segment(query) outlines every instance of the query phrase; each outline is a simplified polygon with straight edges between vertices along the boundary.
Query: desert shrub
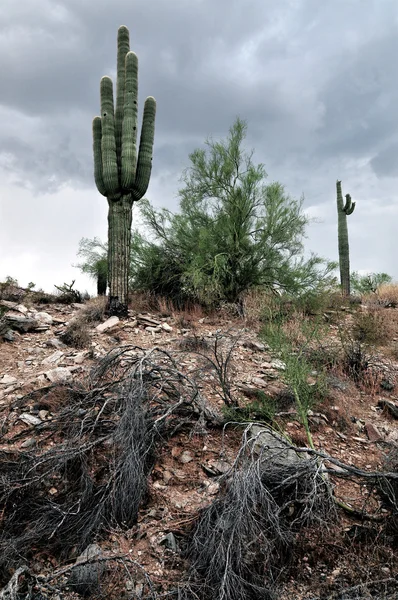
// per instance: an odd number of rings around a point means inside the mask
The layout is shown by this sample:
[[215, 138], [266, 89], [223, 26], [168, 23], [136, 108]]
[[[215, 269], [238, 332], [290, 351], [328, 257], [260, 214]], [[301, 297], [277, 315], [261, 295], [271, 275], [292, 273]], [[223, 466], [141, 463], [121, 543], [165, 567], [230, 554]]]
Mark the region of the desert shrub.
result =
[[276, 413], [278, 409], [278, 403], [276, 399], [259, 390], [256, 394], [256, 398], [248, 402], [244, 406], [236, 407], [231, 407], [225, 406], [222, 410], [224, 417], [227, 422], [243, 422], [256, 421], [273, 422]]
[[[0, 480], [0, 504], [2, 518], [0, 536], [0, 584], [12, 573], [16, 566], [27, 561], [33, 550], [62, 558], [69, 558], [85, 549], [87, 545], [107, 534], [111, 528], [130, 529], [136, 522], [139, 508], [147, 494], [147, 478], [153, 467], [161, 443], [176, 432], [181, 424], [195, 426], [199, 418], [206, 424], [207, 405], [194, 384], [179, 372], [174, 361], [167, 353], [160, 350], [148, 352], [135, 346], [125, 346], [109, 353], [98, 362], [86, 382], [86, 388], [79, 383], [51, 385], [53, 396], [61, 389], [62, 399], [58, 404], [53, 398], [54, 411], [52, 420], [46, 424], [46, 434], [58, 440], [56, 444], [24, 451], [0, 449], [2, 472]], [[18, 401], [20, 407], [32, 403], [32, 398], [42, 399], [49, 391], [48, 387], [34, 391]], [[1, 427], [6, 431], [13, 425], [4, 420]]]
[[304, 427], [310, 446], [313, 447], [312, 438], [309, 427], [308, 412], [317, 404], [325, 400], [328, 388], [325, 368], [321, 365], [316, 372], [307, 355], [309, 349], [316, 347], [324, 335], [324, 328], [320, 321], [298, 318], [282, 323], [269, 323], [262, 329], [261, 336], [282, 361], [280, 377], [290, 390], [294, 397], [298, 416]]
[[384, 284], [378, 289], [378, 293], [371, 298], [366, 298], [367, 304], [371, 301], [386, 308], [394, 308], [398, 306], [398, 284]]
[[91, 324], [96, 324], [102, 322], [105, 316], [106, 306], [106, 299], [102, 297], [92, 299], [86, 303], [84, 307], [79, 311], [78, 318], [82, 323]]
[[314, 255], [306, 260], [303, 253], [303, 240], [308, 219], [303, 210], [303, 201], [291, 198], [280, 183], [264, 184], [265, 173], [263, 165], [254, 165], [251, 153], [246, 153], [242, 147], [246, 132], [246, 124], [237, 118], [226, 141], [214, 142], [210, 139], [206, 141], [207, 149], [197, 149], [190, 156], [191, 164], [182, 177], [185, 187], [180, 190], [180, 211], [176, 215], [167, 210], [156, 211], [148, 202], [140, 202], [141, 214], [152, 237], [150, 243], [137, 234], [132, 244], [135, 248], [136, 264], [132, 264], [132, 281], [135, 289], [148, 289], [157, 294], [168, 295], [177, 305], [189, 299], [205, 305], [213, 305], [223, 301], [234, 303], [239, 302], [242, 294], [251, 288], [288, 290], [293, 293], [314, 288], [321, 281], [327, 280], [334, 266]]
[[255, 456], [249, 444], [245, 452], [241, 451], [233, 469], [225, 477], [221, 494], [207, 507], [201, 511], [198, 521], [189, 539], [187, 555], [191, 563], [191, 583], [195, 598], [219, 600], [259, 600], [274, 600], [278, 597], [275, 588], [275, 580], [288, 570], [295, 539], [304, 528], [314, 524], [319, 528], [335, 519], [335, 513], [329, 488], [323, 479], [316, 461], [300, 460], [291, 464], [284, 464], [264, 455]]
[[371, 357], [367, 346], [362, 342], [353, 338], [353, 336], [348, 332], [340, 331], [340, 335], [343, 353], [342, 356], [342, 364], [341, 364], [343, 372], [352, 378], [356, 383], [360, 382], [364, 375], [369, 369], [371, 361]]
[[381, 308], [364, 311], [356, 312], [353, 317], [353, 322], [352, 331], [354, 339], [362, 343], [373, 345], [385, 343], [387, 340], [389, 332], [385, 318]]
[[87, 348], [91, 343], [91, 339], [88, 327], [86, 322], [80, 316], [70, 321], [62, 334], [59, 336], [62, 342], [66, 345], [81, 349], [82, 348]]
[[58, 286], [54, 285], [58, 292], [57, 295], [57, 302], [63, 304], [81, 303], [83, 299], [82, 294], [78, 290], [74, 289], [75, 280], [73, 280], [71, 284], [64, 283], [64, 284]]
[[392, 282], [392, 277], [385, 273], [372, 273], [360, 276], [358, 272], [353, 272], [350, 277], [351, 283], [351, 288], [353, 292], [362, 295], [372, 293], [377, 293], [381, 287]]

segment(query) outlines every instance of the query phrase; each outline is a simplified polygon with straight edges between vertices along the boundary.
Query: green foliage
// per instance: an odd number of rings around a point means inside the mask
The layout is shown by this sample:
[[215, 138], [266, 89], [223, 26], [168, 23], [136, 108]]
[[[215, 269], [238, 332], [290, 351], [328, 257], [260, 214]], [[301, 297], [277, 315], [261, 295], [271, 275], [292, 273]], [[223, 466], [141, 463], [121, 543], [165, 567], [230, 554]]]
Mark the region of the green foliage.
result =
[[98, 295], [103, 295], [106, 293], [108, 272], [108, 260], [107, 256], [108, 250], [108, 245], [102, 242], [97, 236], [92, 239], [86, 238], [82, 238], [79, 243], [79, 249], [77, 255], [85, 260], [75, 266], [83, 272], [88, 275], [97, 282], [97, 291]]
[[298, 415], [305, 429], [310, 446], [313, 447], [312, 439], [309, 427], [308, 412], [317, 403], [325, 398], [327, 391], [326, 377], [321, 368], [315, 372], [312, 364], [308, 357], [309, 351], [322, 337], [323, 328], [319, 321], [302, 319], [294, 322], [295, 328], [289, 327], [284, 324], [272, 322], [267, 324], [262, 331], [262, 337], [283, 362], [285, 368], [281, 372], [281, 379], [287, 384], [294, 396]]
[[360, 276], [358, 272], [351, 272], [351, 287], [353, 291], [359, 294], [377, 293], [381, 285], [391, 283], [392, 281], [392, 277], [386, 273], [372, 273]]
[[182, 180], [185, 185], [180, 191], [180, 213], [174, 214], [166, 209], [156, 210], [146, 201], [141, 204], [141, 211], [149, 232], [154, 236], [154, 241], [144, 244], [142, 265], [133, 275], [134, 286], [150, 290], [167, 289], [165, 273], [172, 284], [168, 292], [174, 298], [189, 298], [204, 304], [216, 303], [220, 301], [237, 302], [243, 292], [254, 287], [288, 290], [293, 293], [316, 286], [319, 280], [328, 276], [334, 266], [313, 255], [307, 261], [303, 257], [303, 240], [308, 220], [302, 209], [303, 200], [295, 200], [288, 196], [280, 183], [263, 184], [266, 173], [262, 164], [254, 165], [251, 154], [245, 152], [242, 147], [246, 132], [246, 123], [238, 118], [231, 128], [227, 140], [218, 142], [208, 138], [205, 149], [197, 149], [190, 156], [191, 165], [184, 173]]
[[277, 408], [277, 402], [275, 399], [261, 391], [258, 391], [257, 398], [249, 402], [244, 406], [239, 408], [226, 406], [221, 409], [226, 420], [226, 421], [243, 422], [254, 421], [252, 420], [258, 421], [273, 422]]

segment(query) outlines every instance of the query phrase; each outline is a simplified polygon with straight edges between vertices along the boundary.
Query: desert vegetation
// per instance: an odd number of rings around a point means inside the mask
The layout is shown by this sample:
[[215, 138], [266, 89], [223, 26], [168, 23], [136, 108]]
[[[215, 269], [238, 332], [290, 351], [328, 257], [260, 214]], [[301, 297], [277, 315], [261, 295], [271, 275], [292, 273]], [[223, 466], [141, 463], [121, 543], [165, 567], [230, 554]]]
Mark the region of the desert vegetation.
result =
[[[268, 181], [264, 165], [254, 163], [254, 153], [244, 148], [247, 122], [237, 117], [225, 140], [206, 139], [205, 146], [192, 152], [182, 178], [178, 211], [155, 207], [144, 197], [150, 180], [156, 103], [151, 96], [145, 101], [140, 144], [137, 150], [137, 56], [130, 51], [127, 27], [119, 28], [115, 107], [111, 79], [101, 79], [101, 114], [93, 123], [95, 183], [109, 205], [108, 241], [81, 239], [77, 267], [97, 281], [97, 299], [75, 289], [75, 282], [55, 285], [54, 294], [36, 290], [33, 282], [23, 289], [12, 276], [0, 283], [0, 459], [0, 600], [74, 599], [79, 597], [140, 599], [211, 600], [393, 600], [398, 595], [398, 439], [397, 435], [398, 287], [386, 273], [350, 274], [347, 217], [356, 207], [349, 194], [344, 204], [340, 181], [336, 181], [339, 263], [305, 252], [304, 241], [309, 220], [302, 199], [293, 199], [281, 182]], [[145, 230], [132, 229], [132, 206], [138, 200]]]

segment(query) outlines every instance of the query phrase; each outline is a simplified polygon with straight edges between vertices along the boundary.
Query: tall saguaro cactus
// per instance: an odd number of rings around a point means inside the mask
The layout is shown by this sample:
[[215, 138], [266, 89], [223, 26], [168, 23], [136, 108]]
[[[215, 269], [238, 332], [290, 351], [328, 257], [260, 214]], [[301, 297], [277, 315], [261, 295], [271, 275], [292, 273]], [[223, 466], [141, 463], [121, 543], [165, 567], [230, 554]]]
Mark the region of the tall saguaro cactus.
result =
[[130, 51], [129, 34], [127, 27], [121, 26], [118, 30], [116, 108], [114, 104], [112, 80], [108, 77], [102, 77], [100, 86], [101, 114], [93, 119], [94, 176], [98, 191], [108, 199], [108, 268], [109, 294], [108, 312], [113, 315], [123, 316], [127, 314], [128, 302], [128, 285], [130, 258], [132, 211], [133, 203], [143, 197], [148, 187], [151, 174], [156, 106], [154, 97], [148, 97], [145, 102], [139, 148], [137, 152], [138, 59], [136, 54]]
[[350, 194], [345, 195], [346, 200], [344, 204], [340, 180], [336, 182], [337, 194], [338, 229], [338, 243], [339, 255], [340, 277], [342, 291], [343, 295], [350, 296], [350, 271], [349, 248], [347, 221], [347, 216], [351, 215], [355, 208], [355, 202], [352, 202]]

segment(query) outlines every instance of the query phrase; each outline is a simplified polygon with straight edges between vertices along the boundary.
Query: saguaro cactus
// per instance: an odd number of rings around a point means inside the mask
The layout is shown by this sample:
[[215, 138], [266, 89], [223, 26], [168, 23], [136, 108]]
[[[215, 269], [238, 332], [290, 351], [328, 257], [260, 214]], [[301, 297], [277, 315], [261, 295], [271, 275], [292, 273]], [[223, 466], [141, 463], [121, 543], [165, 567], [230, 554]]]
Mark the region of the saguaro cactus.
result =
[[355, 208], [355, 202], [352, 202], [350, 194], [345, 194], [346, 202], [344, 203], [342, 194], [341, 181], [336, 181], [337, 195], [338, 228], [338, 243], [339, 255], [340, 277], [342, 291], [343, 295], [350, 296], [350, 271], [349, 248], [347, 221], [347, 216], [352, 214]]
[[98, 191], [108, 199], [108, 271], [109, 293], [108, 313], [123, 316], [127, 314], [128, 302], [128, 282], [130, 259], [132, 208], [134, 201], [141, 199], [147, 190], [151, 174], [156, 106], [154, 97], [148, 97], [145, 102], [139, 149], [137, 153], [138, 58], [136, 54], [130, 51], [129, 34], [127, 27], [121, 26], [118, 30], [116, 105], [114, 108], [113, 87], [112, 80], [108, 77], [102, 77], [100, 87], [101, 115], [94, 118], [93, 125], [94, 176]]

